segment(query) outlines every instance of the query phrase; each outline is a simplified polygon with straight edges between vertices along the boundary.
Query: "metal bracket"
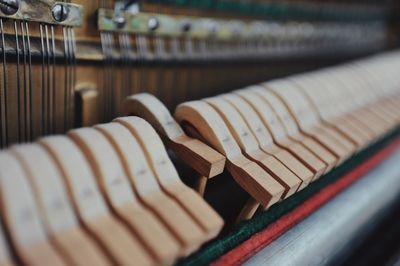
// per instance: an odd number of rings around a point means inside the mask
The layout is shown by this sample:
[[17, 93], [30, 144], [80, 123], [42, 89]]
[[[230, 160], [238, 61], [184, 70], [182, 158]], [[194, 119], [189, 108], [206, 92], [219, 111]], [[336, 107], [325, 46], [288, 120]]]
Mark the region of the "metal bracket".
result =
[[11, 11], [9, 10], [10, 6], [6, 3], [0, 3], [0, 17], [18, 20], [46, 23], [55, 25], [72, 26], [82, 26], [83, 11], [83, 7], [80, 5], [50, 0], [14, 0], [11, 7]]
[[[246, 32], [250, 24], [235, 20], [225, 20], [206, 18], [179, 16], [173, 16], [162, 14], [139, 12], [141, 13], [134, 13], [124, 12], [117, 15], [115, 11], [111, 9], [98, 9], [98, 29], [101, 31], [130, 33], [135, 34], [152, 35], [168, 37], [189, 37], [199, 39], [213, 38], [219, 40], [230, 40], [239, 38], [246, 35], [240, 34]], [[250, 35], [247, 33], [246, 36]]]

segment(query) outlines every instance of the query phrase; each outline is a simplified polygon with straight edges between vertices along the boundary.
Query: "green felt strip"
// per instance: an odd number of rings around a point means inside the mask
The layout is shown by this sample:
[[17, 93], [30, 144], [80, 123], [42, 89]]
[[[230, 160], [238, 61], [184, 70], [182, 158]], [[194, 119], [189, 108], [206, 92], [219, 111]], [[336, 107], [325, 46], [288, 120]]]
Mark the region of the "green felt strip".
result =
[[306, 200], [326, 186], [335, 181], [365, 161], [396, 138], [400, 136], [400, 128], [395, 129], [380, 140], [351, 158], [335, 169], [311, 184], [306, 188], [290, 197], [282, 202], [273, 206], [267, 211], [259, 213], [249, 220], [236, 225], [228, 235], [222, 236], [211, 242], [205, 246], [200, 250], [192, 255], [178, 262], [177, 265], [204, 265], [208, 264], [249, 238], [254, 234], [258, 232], [281, 217], [294, 209]]

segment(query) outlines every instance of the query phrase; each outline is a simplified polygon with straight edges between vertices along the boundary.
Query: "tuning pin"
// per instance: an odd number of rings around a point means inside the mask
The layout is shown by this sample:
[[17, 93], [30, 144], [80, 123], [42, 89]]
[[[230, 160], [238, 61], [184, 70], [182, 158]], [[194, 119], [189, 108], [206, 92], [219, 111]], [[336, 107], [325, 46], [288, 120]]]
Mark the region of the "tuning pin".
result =
[[[68, 16], [69, 12], [69, 11], [68, 7], [67, 7], [62, 4], [57, 4], [53, 6], [52, 11], [52, 15], [55, 21], [56, 20], [57, 22], [61, 22], [66, 20]], [[10, 1], [18, 1], [16, 0], [7, 0]]]
[[150, 17], [147, 24], [149, 29], [149, 30], [154, 31], [158, 29], [160, 25], [160, 24], [159, 20], [155, 17]]
[[118, 28], [120, 29], [124, 27], [126, 23], [126, 21], [125, 17], [124, 17], [121, 15], [118, 16], [114, 18], [114, 22], [117, 27]]
[[20, 5], [19, 0], [0, 0], [0, 10], [6, 15], [14, 15], [19, 9]]
[[185, 32], [186, 33], [190, 31], [192, 27], [192, 25], [190, 21], [188, 20], [184, 20], [186, 21], [183, 21], [181, 28], [182, 32]]

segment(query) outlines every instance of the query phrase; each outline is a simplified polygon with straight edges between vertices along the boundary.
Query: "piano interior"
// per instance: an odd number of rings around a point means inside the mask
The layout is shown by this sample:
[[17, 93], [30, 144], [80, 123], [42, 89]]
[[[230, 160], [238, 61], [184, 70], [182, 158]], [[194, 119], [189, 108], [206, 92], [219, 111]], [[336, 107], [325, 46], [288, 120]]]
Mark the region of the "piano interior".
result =
[[400, 261], [399, 229], [400, 187], [400, 127], [400, 4], [394, 0], [279, 1], [275, 0], [91, 0], [0, 0], [0, 265], [329, 265], [398, 265]]

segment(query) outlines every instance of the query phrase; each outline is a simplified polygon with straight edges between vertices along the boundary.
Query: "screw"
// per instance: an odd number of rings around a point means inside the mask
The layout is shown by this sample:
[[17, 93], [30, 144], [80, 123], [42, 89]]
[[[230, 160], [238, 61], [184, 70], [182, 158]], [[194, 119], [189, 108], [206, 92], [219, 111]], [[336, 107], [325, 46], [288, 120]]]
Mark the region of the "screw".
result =
[[61, 4], [55, 4], [52, 9], [52, 13], [54, 20], [58, 21], [56, 22], [61, 22], [66, 20], [68, 16], [69, 12], [69, 8]]
[[155, 17], [150, 17], [148, 21], [148, 27], [151, 31], [155, 31], [159, 26], [159, 22], [157, 18]]
[[117, 28], [118, 28], [120, 29], [124, 27], [126, 23], [126, 19], [122, 16], [118, 16], [114, 18], [114, 23], [116, 24]]
[[0, 0], [0, 9], [3, 13], [7, 15], [11, 15], [15, 14], [18, 10], [20, 5], [19, 0]]
[[190, 31], [192, 26], [190, 22], [188, 21], [184, 21], [182, 25], [182, 30], [183, 32], [187, 32]]

